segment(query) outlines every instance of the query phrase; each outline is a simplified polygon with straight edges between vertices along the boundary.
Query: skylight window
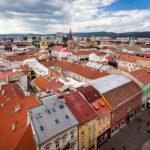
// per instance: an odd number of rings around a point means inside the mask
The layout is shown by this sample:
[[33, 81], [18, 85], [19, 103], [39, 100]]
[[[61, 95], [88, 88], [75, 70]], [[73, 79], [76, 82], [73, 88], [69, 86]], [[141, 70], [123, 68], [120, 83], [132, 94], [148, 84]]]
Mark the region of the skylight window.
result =
[[58, 108], [63, 109], [64, 107], [64, 105], [62, 104], [58, 106], [60, 107]]
[[44, 127], [42, 126], [40, 126], [40, 130], [43, 131], [44, 129]]
[[59, 124], [59, 120], [57, 119], [55, 120], [56, 124]]
[[55, 112], [56, 112], [56, 110], [53, 106], [52, 108], [52, 111]]
[[65, 115], [66, 119], [69, 119], [69, 116], [67, 115]]

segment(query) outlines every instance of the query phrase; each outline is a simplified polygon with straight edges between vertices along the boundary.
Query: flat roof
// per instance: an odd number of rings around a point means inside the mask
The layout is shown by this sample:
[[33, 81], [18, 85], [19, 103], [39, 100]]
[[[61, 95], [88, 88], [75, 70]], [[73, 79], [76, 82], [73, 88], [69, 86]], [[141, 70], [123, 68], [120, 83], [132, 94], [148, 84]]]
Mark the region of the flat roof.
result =
[[100, 93], [104, 93], [113, 89], [127, 83], [131, 81], [132, 80], [128, 78], [123, 75], [119, 74], [111, 74], [113, 75], [104, 76], [106, 77], [101, 77], [101, 78], [90, 81], [89, 83], [95, 87]]

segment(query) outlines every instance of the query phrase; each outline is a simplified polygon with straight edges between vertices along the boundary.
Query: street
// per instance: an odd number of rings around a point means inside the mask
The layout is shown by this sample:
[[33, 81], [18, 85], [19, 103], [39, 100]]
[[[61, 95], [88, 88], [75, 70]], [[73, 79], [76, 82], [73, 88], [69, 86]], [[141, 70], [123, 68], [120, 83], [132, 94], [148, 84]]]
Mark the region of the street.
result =
[[150, 135], [150, 109], [147, 109], [142, 112], [132, 121], [128, 124], [116, 134], [101, 146], [98, 150], [150, 150], [150, 141], [149, 143]]

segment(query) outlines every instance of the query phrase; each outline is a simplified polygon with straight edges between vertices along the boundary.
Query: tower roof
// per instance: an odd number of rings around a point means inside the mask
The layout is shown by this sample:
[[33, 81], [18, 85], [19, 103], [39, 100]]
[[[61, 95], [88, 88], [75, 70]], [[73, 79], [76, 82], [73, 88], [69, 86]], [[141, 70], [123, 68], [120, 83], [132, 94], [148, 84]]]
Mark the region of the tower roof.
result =
[[73, 40], [72, 37], [72, 33], [70, 28], [69, 40]]

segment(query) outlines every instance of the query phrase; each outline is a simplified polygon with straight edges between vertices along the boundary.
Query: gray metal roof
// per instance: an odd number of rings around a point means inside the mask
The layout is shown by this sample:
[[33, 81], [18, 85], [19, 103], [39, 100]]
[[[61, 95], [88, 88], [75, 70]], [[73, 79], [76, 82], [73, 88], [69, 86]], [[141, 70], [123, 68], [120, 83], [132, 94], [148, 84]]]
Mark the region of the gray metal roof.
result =
[[118, 74], [112, 74], [114, 75], [110, 75], [94, 80], [90, 81], [89, 83], [95, 87], [100, 93], [104, 93], [113, 89], [127, 83], [131, 81], [132, 80], [122, 75]]
[[93, 62], [87, 62], [85, 65], [85, 66], [90, 67], [96, 69], [98, 69], [103, 66], [102, 64]]
[[29, 109], [29, 110], [31, 113], [31, 121], [33, 125], [38, 139], [38, 143], [40, 144], [55, 136], [64, 131], [78, 124], [78, 122], [72, 113], [64, 102], [60, 101], [57, 100], [57, 95], [51, 95], [53, 96], [46, 97], [40, 100], [44, 103], [40, 105]]

